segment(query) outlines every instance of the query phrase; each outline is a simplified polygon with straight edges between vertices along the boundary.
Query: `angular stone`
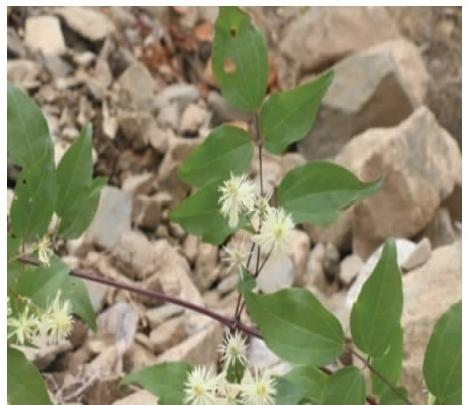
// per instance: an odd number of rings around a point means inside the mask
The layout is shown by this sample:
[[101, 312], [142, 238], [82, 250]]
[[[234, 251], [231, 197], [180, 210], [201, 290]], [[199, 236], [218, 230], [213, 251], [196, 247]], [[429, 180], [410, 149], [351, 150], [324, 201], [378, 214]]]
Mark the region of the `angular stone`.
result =
[[461, 184], [461, 155], [457, 144], [448, 132], [439, 126], [431, 112], [426, 107], [421, 107], [397, 127], [371, 129], [356, 137], [346, 145], [336, 159], [337, 163], [346, 167], [363, 181], [372, 181], [384, 176], [384, 181], [381, 190], [372, 197], [357, 204], [354, 209], [352, 227], [354, 252], [365, 258], [389, 236], [402, 237], [411, 237], [417, 234], [431, 221], [441, 202], [451, 194], [455, 186]]
[[395, 24], [383, 7], [309, 7], [304, 14], [293, 20], [285, 31], [279, 46], [282, 53], [305, 71], [312, 71], [321, 70], [350, 54], [386, 40], [396, 38], [400, 36]]
[[190, 103], [196, 101], [199, 97], [199, 92], [195, 85], [183, 83], [178, 83], [166, 87], [155, 96], [154, 100], [154, 104], [157, 109], [161, 109], [162, 108], [171, 102], [178, 104], [180, 108], [183, 108]]
[[93, 242], [109, 250], [111, 250], [118, 242], [120, 235], [130, 230], [131, 222], [132, 199], [130, 194], [112, 186], [105, 186], [102, 190], [100, 197], [99, 204], [96, 213], [92, 222], [85, 234], [85, 239]]
[[451, 217], [449, 212], [447, 208], [441, 207], [435, 214], [432, 220], [423, 231], [423, 235], [429, 239], [433, 248], [435, 248], [448, 244], [452, 243], [458, 238], [458, 234], [453, 225]]
[[351, 283], [359, 273], [364, 264], [364, 263], [360, 257], [354, 254], [345, 257], [340, 264], [340, 270], [339, 277], [347, 286]]
[[97, 11], [96, 7], [62, 7], [57, 10], [57, 14], [64, 18], [67, 25], [74, 31], [86, 39], [96, 42], [104, 40], [109, 35], [115, 31], [115, 27], [111, 19], [101, 12]]
[[461, 299], [461, 242], [456, 242], [452, 244], [443, 246], [434, 250], [430, 259], [425, 265], [408, 274], [403, 277], [403, 292], [404, 300], [402, 320], [402, 326], [404, 330], [404, 351], [403, 370], [400, 384], [407, 387], [410, 400], [414, 403], [422, 403], [426, 397], [422, 389], [423, 385], [422, 368], [425, 350], [433, 328], [434, 324], [449, 307]]
[[373, 127], [388, 127], [397, 125], [411, 114], [415, 108], [423, 103], [427, 89], [428, 77], [420, 52], [415, 45], [403, 39], [399, 39], [381, 44], [346, 58], [334, 67], [335, 77], [324, 98], [315, 124], [312, 130], [312, 136], [307, 136], [300, 144], [300, 151], [309, 159], [333, 158], [353, 136]]
[[53, 16], [34, 16], [32, 17], [28, 17], [25, 24], [25, 42], [28, 47], [34, 50], [39, 50], [45, 54], [62, 54], [66, 49], [64, 39], [58, 18]]
[[147, 405], [149, 404], [154, 405], [158, 405], [158, 401], [156, 397], [147, 391], [143, 390], [140, 390], [113, 403], [113, 405]]
[[197, 104], [189, 104], [183, 112], [181, 117], [180, 126], [180, 130], [182, 133], [186, 132], [191, 133], [195, 133], [203, 126], [207, 125], [210, 118], [210, 113], [206, 109], [202, 107]]
[[136, 62], [128, 67], [119, 78], [117, 83], [119, 87], [120, 101], [122, 104], [137, 111], [150, 111], [153, 109], [154, 101], [154, 93], [157, 89], [156, 83], [147, 69], [142, 63]]
[[409, 255], [405, 261], [401, 263], [402, 270], [410, 271], [424, 264], [430, 258], [432, 250], [430, 240], [427, 238], [423, 238], [417, 245], [413, 252]]
[[134, 201], [133, 216], [133, 220], [136, 225], [149, 230], [155, 230], [161, 221], [163, 211], [169, 207], [173, 197], [167, 192], [162, 191], [152, 196], [142, 195], [135, 197]]
[[219, 275], [219, 269], [217, 265], [218, 257], [218, 247], [207, 243], [200, 242], [198, 246], [198, 255], [195, 264], [194, 280], [197, 286], [203, 291], [207, 289]]
[[39, 86], [40, 82], [38, 81], [38, 77], [40, 73], [41, 69], [37, 64], [32, 61], [24, 59], [17, 59], [13, 60], [8, 60], [7, 65], [7, 75], [8, 81], [18, 87], [24, 89], [28, 89], [33, 88]]
[[164, 305], [150, 309], [146, 311], [145, 315], [150, 325], [153, 329], [157, 328], [167, 320], [176, 316], [184, 313], [184, 309], [182, 307], [172, 304], [164, 304]]
[[217, 349], [222, 339], [222, 329], [220, 325], [213, 321], [209, 321], [207, 325], [204, 325], [204, 328], [181, 343], [171, 348], [157, 358], [157, 362], [185, 361], [195, 365], [207, 365], [216, 366], [218, 359], [218, 353]]
[[293, 230], [290, 240], [289, 245], [289, 249], [288, 254], [293, 263], [295, 270], [295, 278], [293, 284], [301, 286], [305, 284], [305, 277], [310, 250], [310, 243], [309, 236], [305, 232], [298, 230]]
[[[286, 255], [282, 255], [275, 257], [271, 256], [263, 268], [257, 279], [257, 286], [263, 293], [272, 293], [281, 289], [291, 287], [295, 278], [296, 271], [290, 258]], [[255, 263], [255, 259], [253, 256], [252, 263]]]
[[167, 349], [181, 342], [186, 336], [186, 332], [184, 324], [184, 317], [178, 317], [171, 319], [167, 320], [156, 328], [152, 330], [149, 337], [151, 346], [156, 354], [161, 353]]

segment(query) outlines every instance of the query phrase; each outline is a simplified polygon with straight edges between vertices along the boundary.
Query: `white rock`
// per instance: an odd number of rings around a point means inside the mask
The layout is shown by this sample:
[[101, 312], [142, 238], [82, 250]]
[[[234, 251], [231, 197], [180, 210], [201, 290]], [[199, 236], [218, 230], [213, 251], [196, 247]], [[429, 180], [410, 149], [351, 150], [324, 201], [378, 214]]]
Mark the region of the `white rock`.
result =
[[197, 104], [189, 104], [183, 112], [181, 117], [180, 126], [180, 130], [182, 133], [186, 132], [193, 133], [197, 132], [201, 127], [207, 125], [210, 118], [210, 113], [204, 108], [203, 108]]
[[147, 405], [149, 404], [154, 405], [158, 405], [158, 401], [156, 397], [147, 391], [141, 390], [114, 402], [113, 405]]
[[176, 316], [184, 313], [184, 309], [182, 307], [172, 304], [164, 304], [164, 305], [147, 310], [145, 314], [150, 325], [154, 329], [161, 325], [165, 321]]
[[161, 91], [157, 94], [154, 100], [154, 104], [156, 108], [160, 109], [172, 102], [178, 104], [180, 108], [183, 108], [190, 103], [196, 101], [199, 97], [199, 92], [196, 86], [190, 84], [182, 83], [178, 83], [166, 87]]
[[154, 105], [154, 93], [157, 89], [156, 83], [147, 69], [142, 63], [136, 62], [128, 67], [119, 78], [117, 82], [120, 90], [120, 102], [125, 105], [139, 112], [146, 111], [151, 111]]
[[167, 349], [181, 342], [186, 336], [186, 332], [184, 324], [184, 317], [177, 317], [167, 320], [156, 328], [152, 330], [149, 337], [151, 345], [155, 353], [161, 353]]
[[14, 85], [23, 89], [27, 89], [36, 87], [41, 83], [37, 80], [41, 70], [37, 64], [32, 61], [23, 59], [17, 59], [13, 60], [8, 60], [7, 65], [7, 75], [8, 81], [14, 84]]
[[67, 25], [73, 30], [85, 38], [95, 42], [104, 40], [109, 35], [115, 31], [115, 27], [109, 17], [98, 11], [97, 12], [95, 7], [64, 7], [57, 9], [57, 14], [64, 18]]
[[247, 353], [247, 357], [251, 365], [260, 369], [266, 369], [274, 366], [278, 364], [280, 360], [274, 353], [269, 350], [263, 340], [258, 338], [252, 337], [249, 342]]
[[[265, 293], [271, 293], [281, 289], [291, 287], [295, 277], [295, 269], [291, 260], [287, 255], [282, 255], [280, 256], [272, 257], [268, 260], [257, 279], [257, 287]], [[252, 263], [255, 263], [255, 259], [253, 256]]]
[[157, 124], [164, 128], [170, 128], [176, 131], [178, 130], [180, 118], [180, 113], [178, 104], [174, 103], [170, 103], [162, 107], [157, 118]]
[[130, 194], [112, 186], [105, 186], [102, 190], [98, 207], [93, 220], [86, 233], [86, 239], [90, 241], [94, 242], [103, 247], [110, 250], [117, 244], [119, 239], [122, 234], [130, 230], [131, 222], [132, 199]]
[[46, 54], [62, 54], [66, 49], [64, 39], [58, 18], [51, 16], [35, 16], [33, 17], [28, 17], [25, 26], [25, 41], [28, 47], [35, 50], [39, 50]]
[[410, 271], [422, 265], [427, 262], [431, 255], [431, 244], [429, 238], [423, 238], [417, 245], [415, 249], [401, 265], [401, 268], [407, 271]]
[[344, 283], [348, 285], [359, 273], [364, 264], [361, 258], [357, 254], [352, 254], [352, 255], [345, 257], [340, 264], [340, 275], [339, 273], [340, 278]]

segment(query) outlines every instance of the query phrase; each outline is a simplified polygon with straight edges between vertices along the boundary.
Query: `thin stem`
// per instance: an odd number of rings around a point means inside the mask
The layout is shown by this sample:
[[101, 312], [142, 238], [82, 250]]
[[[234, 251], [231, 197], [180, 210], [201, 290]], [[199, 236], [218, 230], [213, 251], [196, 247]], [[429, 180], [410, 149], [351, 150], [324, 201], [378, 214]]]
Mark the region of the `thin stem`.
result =
[[405, 405], [412, 405], [412, 403], [406, 398], [397, 390], [395, 386], [394, 386], [380, 373], [362, 356], [350, 347], [350, 352], [357, 358], [365, 364], [369, 369], [374, 374], [386, 385], [401, 399], [407, 404]]

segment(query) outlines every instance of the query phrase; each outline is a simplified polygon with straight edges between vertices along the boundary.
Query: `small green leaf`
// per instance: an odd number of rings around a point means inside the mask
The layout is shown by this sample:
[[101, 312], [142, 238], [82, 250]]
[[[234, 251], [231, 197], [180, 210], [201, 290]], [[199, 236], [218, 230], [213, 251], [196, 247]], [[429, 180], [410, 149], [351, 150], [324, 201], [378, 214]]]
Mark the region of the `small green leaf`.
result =
[[290, 213], [297, 224], [307, 222], [317, 225], [325, 225], [336, 220], [340, 212], [354, 203], [370, 196], [379, 190], [382, 181], [370, 183], [362, 183], [349, 171], [342, 167], [326, 161], [315, 161], [291, 170], [283, 179], [278, 188], [278, 204]]
[[461, 343], [461, 301], [451, 306], [447, 312], [442, 315], [435, 325], [426, 350], [424, 359], [423, 370], [424, 378], [428, 389], [437, 399], [440, 403], [450, 405], [457, 404], [461, 404], [461, 373], [462, 357], [461, 352], [462, 348]]
[[15, 163], [25, 167], [29, 167], [47, 156], [53, 157], [53, 147], [45, 118], [40, 110], [33, 100], [13, 85], [8, 84], [7, 89], [7, 119], [8, 123], [7, 134], [7, 148], [9, 158]]
[[324, 374], [315, 367], [307, 365], [308, 366], [296, 366], [287, 374], [283, 378], [290, 382], [295, 386], [299, 388], [302, 394], [302, 398], [306, 398], [315, 402], [319, 402], [323, 394], [324, 388], [327, 382], [328, 376]]
[[215, 24], [215, 35], [212, 48], [212, 67], [214, 75], [224, 96], [233, 106], [246, 111], [254, 111], [260, 106], [266, 92], [268, 75], [268, 65], [267, 50], [264, 38], [251, 23], [249, 16], [237, 7], [220, 7], [219, 14]]
[[180, 224], [186, 232], [200, 236], [206, 242], [218, 245], [222, 243], [228, 235], [235, 231], [229, 227], [225, 218], [221, 215], [218, 201], [219, 199], [218, 183], [215, 182], [204, 187], [196, 193], [184, 200], [174, 209], [170, 212], [169, 219], [173, 222]]
[[194, 186], [201, 187], [214, 180], [222, 180], [229, 177], [230, 173], [239, 174], [244, 172], [248, 167], [252, 158], [253, 152], [253, 147], [250, 136], [246, 132], [239, 128], [227, 125], [223, 125], [213, 130], [204, 142], [193, 150], [178, 169], [178, 175], [186, 183]]
[[55, 171], [52, 156], [48, 154], [41, 159], [24, 167], [17, 180], [15, 195], [11, 206], [10, 215], [11, 225], [16, 236], [28, 241], [39, 238], [47, 232], [49, 223], [52, 217], [55, 203]]
[[385, 391], [381, 397], [379, 405], [406, 405], [406, 400], [404, 400], [408, 398], [408, 393], [406, 389], [402, 387], [397, 387], [396, 390], [398, 394], [391, 389], [389, 388]]
[[136, 384], [157, 396], [159, 399], [159, 405], [184, 405], [184, 385], [191, 368], [189, 364], [179, 362], [175, 363], [162, 363], [137, 371], [126, 376], [122, 381], [123, 384]]
[[400, 322], [403, 303], [401, 274], [397, 262], [397, 255], [395, 241], [390, 238], [385, 243], [382, 254], [373, 272], [363, 286], [357, 300], [354, 304], [351, 313], [350, 324], [353, 340], [357, 347], [371, 356], [376, 357], [383, 355], [391, 341], [392, 335], [397, 329]]
[[51, 403], [45, 384], [39, 372], [32, 363], [28, 361], [22, 352], [8, 346], [7, 353], [7, 396], [9, 405], [50, 405]]
[[281, 290], [272, 294], [258, 295], [251, 293], [244, 294], [248, 311], [251, 317], [257, 324], [262, 333], [267, 346], [282, 359], [297, 364], [308, 364], [319, 365], [329, 363], [338, 357], [343, 351], [345, 340], [342, 328], [336, 317], [326, 309], [321, 304], [309, 290], [293, 288]]
[[301, 402], [304, 398], [303, 394], [302, 389], [289, 381], [282, 377], [278, 377], [275, 382], [277, 382], [276, 387], [277, 392], [274, 401], [274, 405], [301, 405]]
[[98, 177], [93, 179], [91, 184], [79, 192], [66, 210], [66, 216], [61, 218], [58, 232], [59, 236], [65, 239], [73, 239], [77, 238], [85, 231], [92, 221], [98, 206], [101, 191], [107, 182], [107, 177]]
[[255, 287], [257, 283], [256, 284], [256, 280], [253, 276], [248, 270], [244, 269], [243, 269], [239, 272], [237, 290], [242, 294], [252, 291]]
[[72, 310], [74, 314], [78, 316], [95, 332], [97, 328], [96, 321], [96, 315], [91, 302], [88, 291], [83, 281], [75, 277], [68, 276], [65, 280], [62, 289], [64, 298], [69, 299], [72, 304]]
[[7, 259], [8, 261], [12, 260], [18, 255], [18, 251], [21, 244], [21, 239], [15, 235], [13, 234], [15, 233], [11, 232], [7, 234]]
[[[372, 358], [371, 363], [373, 368], [385, 377], [392, 385], [396, 386], [401, 375], [403, 354], [403, 331], [400, 325], [392, 334], [390, 343], [386, 351], [381, 356]], [[381, 397], [385, 391], [391, 389], [375, 374], [371, 372], [372, 384], [372, 392]]]
[[226, 379], [231, 383], [237, 384], [241, 383], [241, 381], [243, 377], [246, 366], [242, 363], [238, 361], [233, 361], [235, 362], [230, 362], [226, 370]]
[[322, 405], [341, 405], [345, 404], [350, 405], [365, 405], [365, 384], [364, 377], [356, 367], [351, 366], [339, 370], [328, 378], [328, 382], [325, 388], [322, 399]]
[[58, 190], [56, 210], [57, 214], [62, 217], [69, 215], [69, 207], [72, 206], [77, 194], [88, 188], [91, 183], [92, 177], [92, 129], [90, 125], [86, 125], [82, 130], [80, 135], [67, 150], [60, 161], [57, 168], [57, 182]]
[[333, 79], [333, 71], [328, 71], [316, 79], [288, 91], [274, 93], [264, 104], [261, 110], [259, 118], [260, 133], [265, 142], [265, 147], [269, 152], [277, 154], [284, 152], [289, 145], [302, 139], [311, 129], [314, 123], [321, 101]]

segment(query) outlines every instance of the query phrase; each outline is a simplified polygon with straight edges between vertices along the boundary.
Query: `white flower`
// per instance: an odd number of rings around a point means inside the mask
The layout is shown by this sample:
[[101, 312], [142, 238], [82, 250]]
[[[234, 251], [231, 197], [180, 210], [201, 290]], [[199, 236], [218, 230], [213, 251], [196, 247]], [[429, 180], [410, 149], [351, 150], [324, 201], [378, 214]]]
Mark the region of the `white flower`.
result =
[[40, 262], [44, 265], [48, 267], [50, 266], [50, 259], [53, 254], [53, 250], [51, 249], [50, 248], [51, 244], [49, 238], [45, 236], [37, 243], [36, 248], [38, 252], [38, 258]]
[[204, 366], [197, 366], [189, 373], [184, 391], [186, 403], [192, 405], [217, 405], [217, 399], [215, 394], [218, 382], [218, 377], [214, 375], [212, 369]]
[[256, 186], [248, 179], [246, 175], [236, 176], [231, 174], [229, 180], [224, 181], [223, 185], [219, 189], [221, 195], [219, 199], [221, 214], [226, 218], [228, 218], [228, 223], [231, 228], [234, 228], [238, 225], [240, 213], [253, 210], [256, 191]]
[[43, 333], [49, 336], [50, 340], [53, 342], [57, 342], [62, 339], [66, 339], [72, 331], [73, 319], [71, 315], [71, 304], [69, 300], [61, 300], [61, 290], [58, 291], [52, 303], [48, 307], [42, 318]]
[[269, 207], [266, 214], [259, 234], [253, 236], [253, 240], [263, 248], [266, 253], [272, 250], [276, 253], [281, 253], [285, 251], [291, 235], [291, 231], [293, 230], [295, 225], [290, 215], [285, 212], [282, 208]]
[[261, 220], [265, 218], [266, 214], [270, 208], [269, 202], [271, 198], [272, 194], [272, 192], [268, 192], [267, 194], [257, 196], [254, 203], [254, 214], [256, 217], [261, 219]]
[[29, 313], [29, 307], [25, 306], [24, 311], [17, 317], [11, 317], [7, 319], [7, 325], [10, 331], [8, 334], [8, 339], [13, 336], [16, 336], [16, 341], [19, 345], [23, 345], [30, 340], [37, 334], [39, 325], [38, 320], [34, 315]]
[[230, 247], [224, 246], [223, 250], [226, 254], [224, 261], [228, 266], [226, 272], [228, 273], [234, 270], [240, 270], [247, 267], [247, 261], [249, 257], [249, 253], [244, 248], [244, 240], [239, 244], [234, 244]]
[[221, 378], [219, 382], [218, 391], [221, 398], [218, 405], [237, 405], [238, 398], [241, 391], [240, 385], [231, 383], [227, 380], [225, 374], [221, 373]]
[[219, 347], [219, 352], [221, 356], [221, 359], [225, 369], [229, 367], [230, 363], [234, 365], [237, 362], [244, 365], [247, 361], [246, 357], [246, 353], [247, 347], [245, 338], [237, 331], [233, 334], [227, 330], [224, 341]]
[[276, 394], [275, 380], [268, 371], [259, 372], [256, 370], [253, 376], [249, 370], [246, 370], [241, 386], [242, 393], [241, 398], [245, 405], [274, 405], [275, 403], [274, 398]]

